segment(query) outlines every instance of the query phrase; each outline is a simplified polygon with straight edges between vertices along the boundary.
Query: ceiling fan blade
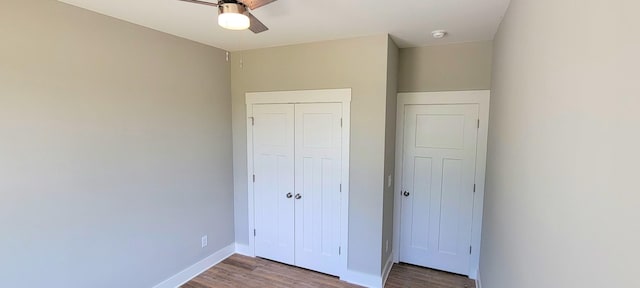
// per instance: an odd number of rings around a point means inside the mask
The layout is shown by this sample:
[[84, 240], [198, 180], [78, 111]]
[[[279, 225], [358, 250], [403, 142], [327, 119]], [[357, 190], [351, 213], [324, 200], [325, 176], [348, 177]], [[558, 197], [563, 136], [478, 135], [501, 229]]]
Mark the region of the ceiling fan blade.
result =
[[260, 7], [264, 6], [273, 2], [278, 1], [276, 0], [243, 0], [239, 1], [246, 5], [249, 9], [254, 10]]
[[195, 0], [178, 0], [180, 1], [192, 3], [204, 5], [218, 7], [216, 6], [220, 6], [219, 5], [217, 1], [214, 3], [205, 1]]
[[263, 23], [250, 13], [248, 11], [244, 13], [244, 14], [249, 17], [250, 21], [250, 25], [249, 30], [250, 30], [255, 33], [260, 33], [268, 30], [270, 29], [263, 24]]

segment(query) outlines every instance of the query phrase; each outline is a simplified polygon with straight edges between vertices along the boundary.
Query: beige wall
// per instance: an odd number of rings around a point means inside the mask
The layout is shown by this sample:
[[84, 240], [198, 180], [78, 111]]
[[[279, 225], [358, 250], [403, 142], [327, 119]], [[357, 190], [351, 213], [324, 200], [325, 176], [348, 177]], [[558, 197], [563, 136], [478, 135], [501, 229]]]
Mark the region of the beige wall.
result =
[[[383, 269], [389, 259], [392, 255], [393, 239], [393, 222], [394, 200], [395, 155], [396, 133], [397, 91], [399, 52], [399, 50], [397, 46], [389, 36], [388, 42], [387, 55], [387, 93], [386, 97], [385, 136], [384, 179], [383, 188], [384, 193], [383, 200], [383, 222], [382, 249], [381, 268]], [[390, 176], [391, 182], [388, 181]]]
[[495, 51], [486, 194], [480, 271], [483, 288], [640, 287], [638, 272], [640, 253], [640, 195], [637, 181], [640, 161], [640, 98], [637, 85], [640, 47], [640, 2], [631, 0], [589, 1], [547, 0], [530, 1], [513, 0], [495, 40]]
[[[233, 243], [233, 219], [230, 77], [224, 51], [194, 43], [53, 1], [3, 0], [0, 4], [0, 205], [0, 287], [151, 287], [227, 245]], [[209, 247], [200, 249], [200, 236], [209, 234]]]
[[267, 91], [317, 89], [352, 88], [351, 121], [351, 130], [349, 246], [349, 269], [379, 276], [381, 265], [380, 245], [382, 241], [383, 186], [385, 151], [385, 118], [387, 95], [387, 60], [388, 36], [378, 36], [237, 52], [232, 54], [233, 135], [236, 231], [236, 241], [242, 244], [248, 244], [248, 227], [246, 145], [246, 116], [245, 93]]
[[398, 92], [421, 92], [444, 91], [477, 90], [490, 90], [491, 82], [492, 50], [492, 41], [476, 42], [400, 49], [400, 54], [398, 88]]

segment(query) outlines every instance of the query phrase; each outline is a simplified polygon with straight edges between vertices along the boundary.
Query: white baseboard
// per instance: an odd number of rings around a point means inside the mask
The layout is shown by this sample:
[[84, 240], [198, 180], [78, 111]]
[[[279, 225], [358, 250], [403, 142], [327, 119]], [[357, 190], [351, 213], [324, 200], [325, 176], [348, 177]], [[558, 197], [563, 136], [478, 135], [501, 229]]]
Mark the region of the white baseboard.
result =
[[236, 253], [242, 255], [252, 257], [256, 256], [251, 252], [249, 245], [243, 244], [235, 243], [235, 249]]
[[382, 278], [381, 287], [385, 287], [386, 282], [392, 269], [394, 263], [392, 254], [391, 254], [388, 259], [382, 272]]
[[235, 243], [230, 244], [232, 245], [227, 246], [204, 259], [198, 262], [175, 275], [162, 282], [153, 288], [175, 288], [180, 286], [186, 283], [200, 274], [214, 266], [235, 253], [236, 249]]
[[381, 275], [374, 275], [366, 273], [350, 270], [349, 269], [346, 273], [340, 276], [340, 280], [354, 284], [366, 287], [375, 288], [382, 288], [382, 279]]

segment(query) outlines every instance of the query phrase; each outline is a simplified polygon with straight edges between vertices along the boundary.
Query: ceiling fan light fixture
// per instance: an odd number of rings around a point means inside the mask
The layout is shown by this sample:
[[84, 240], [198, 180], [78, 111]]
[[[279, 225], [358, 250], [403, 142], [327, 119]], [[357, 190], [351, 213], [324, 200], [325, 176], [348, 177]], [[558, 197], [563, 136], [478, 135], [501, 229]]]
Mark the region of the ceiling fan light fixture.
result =
[[249, 28], [251, 24], [248, 16], [244, 14], [246, 12], [246, 8], [242, 4], [234, 3], [224, 3], [219, 6], [218, 24], [222, 27], [226, 29], [235, 30], [244, 30]]

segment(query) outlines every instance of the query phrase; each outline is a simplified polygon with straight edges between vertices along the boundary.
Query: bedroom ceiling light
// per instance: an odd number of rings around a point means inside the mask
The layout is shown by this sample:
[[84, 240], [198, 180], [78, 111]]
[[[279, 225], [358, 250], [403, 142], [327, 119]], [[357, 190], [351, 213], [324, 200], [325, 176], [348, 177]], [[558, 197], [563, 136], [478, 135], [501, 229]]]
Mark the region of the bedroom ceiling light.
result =
[[247, 11], [244, 5], [237, 3], [223, 3], [218, 6], [219, 9], [218, 24], [222, 27], [226, 29], [235, 30], [244, 30], [249, 28], [251, 24], [248, 16], [244, 14]]
[[443, 30], [436, 30], [432, 32], [432, 34], [433, 38], [437, 39], [441, 39], [445, 37], [447, 35], [447, 31]]

